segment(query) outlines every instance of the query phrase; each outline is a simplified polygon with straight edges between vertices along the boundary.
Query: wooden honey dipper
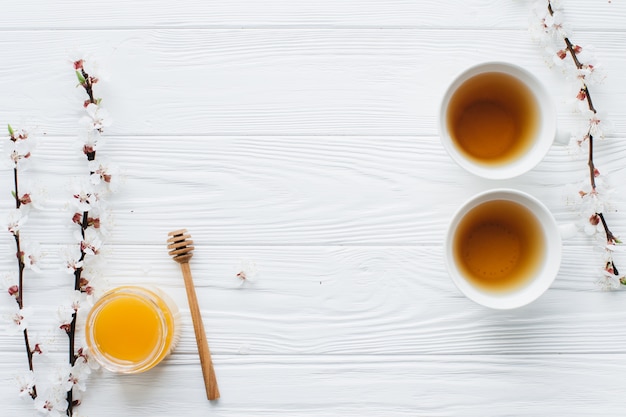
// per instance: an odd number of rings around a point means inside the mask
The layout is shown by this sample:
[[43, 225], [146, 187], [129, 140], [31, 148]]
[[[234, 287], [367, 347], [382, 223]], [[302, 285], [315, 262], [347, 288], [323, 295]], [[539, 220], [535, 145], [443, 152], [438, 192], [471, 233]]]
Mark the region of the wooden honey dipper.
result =
[[168, 233], [169, 238], [167, 240], [169, 252], [173, 259], [180, 264], [184, 279], [187, 296], [191, 314], [198, 350], [204, 381], [207, 397], [210, 400], [217, 400], [220, 396], [216, 376], [204, 328], [190, 269], [189, 262], [193, 255], [194, 244], [185, 228]]

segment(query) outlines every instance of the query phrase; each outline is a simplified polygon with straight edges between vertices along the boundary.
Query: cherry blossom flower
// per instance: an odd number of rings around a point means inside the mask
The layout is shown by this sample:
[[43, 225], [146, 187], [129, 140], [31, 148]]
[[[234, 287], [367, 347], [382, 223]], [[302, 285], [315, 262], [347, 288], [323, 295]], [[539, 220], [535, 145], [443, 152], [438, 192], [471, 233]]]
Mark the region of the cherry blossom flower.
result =
[[[87, 366], [91, 370], [95, 370], [100, 369], [100, 365], [93, 357], [90, 352], [88, 347], [85, 346], [78, 349], [76, 356], [76, 364], [81, 363]], [[83, 370], [83, 372], [87, 372], [87, 370]]]
[[22, 169], [26, 168], [23, 164], [29, 160], [36, 145], [36, 139], [30, 136], [29, 133], [24, 130], [14, 130], [9, 124], [9, 134], [10, 132], [9, 140], [3, 142], [4, 153], [7, 154], [12, 168], [17, 168], [18, 166]]
[[56, 312], [57, 320], [59, 324], [58, 328], [62, 330], [67, 333], [70, 331], [72, 322], [74, 317], [73, 316], [75, 312], [74, 308], [70, 305], [63, 304], [58, 307]]
[[250, 283], [255, 282], [259, 275], [257, 264], [253, 261], [245, 260], [241, 260], [236, 268], [236, 276], [240, 281], [241, 284]]
[[102, 243], [101, 235], [96, 229], [91, 227], [83, 230], [82, 234], [81, 231], [77, 231], [73, 234], [79, 243], [80, 241], [80, 247], [82, 252], [88, 255], [94, 255], [98, 254], [103, 242]]
[[87, 115], [81, 118], [80, 122], [81, 126], [84, 126], [90, 129], [101, 131], [112, 124], [112, 121], [107, 110], [101, 107], [94, 103], [90, 103], [86, 108]]
[[605, 270], [601, 270], [601, 276], [596, 283], [602, 291], [612, 291], [618, 289], [620, 282], [617, 276]]
[[32, 398], [35, 392], [34, 388], [36, 383], [35, 376], [34, 372], [29, 370], [19, 375], [15, 375], [15, 381], [17, 385], [20, 397], [25, 398]]
[[581, 68], [576, 68], [576, 78], [587, 86], [590, 86], [600, 84], [605, 80], [606, 76], [600, 64], [593, 64], [586, 61]]
[[558, 2], [550, 2], [553, 12], [552, 14], [548, 10], [545, 2], [540, 1], [533, 4], [533, 12], [535, 18], [531, 26], [531, 33], [534, 39], [546, 43], [556, 38], [568, 36], [569, 30], [565, 21], [563, 11]]
[[31, 208], [40, 210], [44, 207], [45, 203], [46, 196], [46, 192], [45, 188], [37, 185], [32, 181], [27, 179], [27, 180], [20, 180], [19, 194], [18, 198], [20, 202], [20, 208], [27, 210]]
[[24, 210], [20, 209], [12, 209], [7, 212], [6, 221], [7, 229], [10, 233], [14, 235], [18, 234], [20, 230], [28, 220], [28, 216], [26, 215]]
[[10, 321], [12, 324], [9, 329], [14, 333], [19, 333], [23, 331], [28, 328], [29, 318], [32, 317], [33, 311], [31, 307], [25, 307], [21, 309], [10, 315]]
[[94, 160], [88, 162], [88, 167], [91, 173], [90, 178], [92, 184], [96, 185], [105, 184], [110, 187], [114, 184], [117, 177], [118, 172], [116, 167], [110, 164], [106, 161], [102, 159]]
[[0, 272], [0, 281], [2, 286], [7, 289], [7, 294], [12, 297], [17, 297], [18, 289], [16, 277], [17, 277], [18, 273], [17, 269], [11, 267], [10, 269]]
[[99, 195], [93, 187], [93, 184], [87, 184], [83, 181], [80, 185], [75, 185], [75, 189], [72, 200], [72, 205], [80, 212], [84, 212], [88, 211], [94, 207], [97, 207], [99, 203]]
[[95, 154], [96, 151], [101, 149], [106, 142], [103, 135], [101, 131], [92, 129], [84, 129], [79, 132], [78, 143], [78, 148], [88, 157], [91, 155]]
[[70, 274], [74, 274], [78, 268], [82, 268], [84, 263], [81, 259], [81, 254], [79, 248], [75, 246], [70, 246], [72, 247], [67, 247], [61, 252], [61, 256], [63, 260], [63, 270]]
[[53, 386], [44, 392], [38, 395], [34, 402], [34, 408], [41, 414], [48, 417], [60, 417], [65, 414], [68, 407], [68, 404], [66, 399], [65, 392], [61, 391], [58, 386]]
[[84, 392], [86, 391], [86, 383], [92, 370], [87, 362], [81, 361], [77, 361], [71, 368], [69, 375], [69, 380], [73, 386], [75, 386], [79, 391]]
[[21, 244], [21, 249], [20, 258], [23, 263], [25, 268], [34, 272], [38, 273], [42, 272], [39, 266], [42, 255], [41, 249], [39, 244], [35, 242], [31, 242], [23, 240]]
[[604, 138], [606, 134], [612, 130], [612, 125], [609, 121], [606, 112], [602, 111], [592, 112], [594, 111], [586, 111], [582, 113], [582, 117], [586, 119], [589, 127], [589, 132], [593, 137], [598, 138]]

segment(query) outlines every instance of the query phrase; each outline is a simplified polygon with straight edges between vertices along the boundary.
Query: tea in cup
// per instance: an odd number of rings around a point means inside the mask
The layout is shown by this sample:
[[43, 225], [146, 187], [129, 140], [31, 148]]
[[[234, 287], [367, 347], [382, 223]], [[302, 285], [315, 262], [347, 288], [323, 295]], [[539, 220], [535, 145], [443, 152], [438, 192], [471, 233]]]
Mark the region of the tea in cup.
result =
[[534, 75], [519, 66], [501, 62], [488, 62], [471, 67], [457, 76], [448, 88], [441, 104], [439, 119], [439, 127], [442, 144], [453, 159], [466, 170], [479, 176], [491, 179], [507, 179], [523, 174], [537, 165], [544, 157], [557, 138], [556, 111], [550, 96], [544, 87]]
[[447, 231], [445, 247], [446, 264], [453, 281], [462, 293], [479, 304], [496, 309], [510, 309], [520, 307], [535, 300], [549, 288], [557, 275], [560, 267], [562, 237], [568, 237], [575, 232], [575, 225], [558, 226], [549, 210], [537, 199], [526, 193], [510, 189], [495, 189], [478, 194], [461, 206], [454, 215]]

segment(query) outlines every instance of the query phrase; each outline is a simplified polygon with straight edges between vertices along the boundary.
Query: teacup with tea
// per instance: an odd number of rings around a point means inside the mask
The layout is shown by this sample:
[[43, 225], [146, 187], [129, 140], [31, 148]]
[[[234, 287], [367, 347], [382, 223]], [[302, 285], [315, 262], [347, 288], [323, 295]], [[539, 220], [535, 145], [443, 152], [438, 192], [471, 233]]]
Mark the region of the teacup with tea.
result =
[[535, 76], [526, 70], [516, 65], [503, 62], [487, 62], [472, 67], [464, 71], [453, 80], [444, 95], [441, 105], [439, 119], [440, 136], [444, 147], [453, 159], [466, 170], [479, 176], [491, 179], [507, 179], [523, 174], [538, 164], [544, 157], [557, 138], [556, 111], [550, 96], [545, 88]]
[[534, 197], [524, 192], [511, 189], [493, 189], [474, 196], [460, 207], [452, 218], [446, 236], [445, 251], [447, 268], [455, 284], [464, 295], [480, 304], [497, 309], [508, 309], [520, 307], [535, 300], [549, 288], [558, 273], [560, 266], [562, 237], [571, 237], [576, 231], [574, 224], [559, 226], [546, 206]]

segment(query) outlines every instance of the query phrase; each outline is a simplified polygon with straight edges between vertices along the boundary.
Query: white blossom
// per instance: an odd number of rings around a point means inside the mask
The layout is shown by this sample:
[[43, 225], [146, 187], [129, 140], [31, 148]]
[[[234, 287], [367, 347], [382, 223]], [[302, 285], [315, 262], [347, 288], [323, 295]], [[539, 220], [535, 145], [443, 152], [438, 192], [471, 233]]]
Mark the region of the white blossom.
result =
[[46, 194], [46, 189], [37, 184], [30, 180], [26, 179], [20, 179], [19, 194], [18, 198], [19, 198], [21, 204], [20, 209], [26, 209], [33, 208], [41, 210], [45, 204]]
[[257, 264], [253, 261], [247, 260], [241, 260], [235, 269], [236, 273], [235, 274], [238, 279], [239, 279], [241, 284], [247, 283], [251, 283], [256, 281], [259, 275]]
[[102, 243], [101, 235], [95, 228], [90, 227], [82, 231], [80, 230], [76, 231], [74, 235], [77, 241], [80, 242], [80, 247], [83, 252], [88, 255], [97, 255], [103, 242]]
[[9, 320], [12, 325], [9, 328], [11, 332], [16, 333], [22, 332], [28, 328], [29, 320], [33, 313], [33, 309], [30, 307], [24, 307], [9, 315]]
[[101, 149], [106, 142], [105, 138], [100, 131], [92, 129], [84, 129], [79, 132], [78, 143], [78, 148], [86, 155], [97, 151]]
[[39, 244], [35, 242], [30, 242], [26, 240], [22, 239], [21, 244], [21, 259], [23, 263], [25, 268], [34, 272], [38, 273], [42, 272], [39, 266], [42, 255], [41, 249]]
[[5, 222], [7, 229], [11, 234], [16, 235], [27, 221], [28, 220], [28, 216], [24, 210], [20, 209], [12, 209], [8, 211]]
[[34, 402], [34, 408], [43, 415], [49, 417], [60, 417], [65, 415], [68, 405], [66, 398], [66, 391], [55, 385], [42, 393], [38, 393], [38, 395]]
[[86, 346], [78, 349], [77, 354], [76, 364], [81, 363], [89, 368], [89, 370], [81, 370], [90, 374], [91, 370], [96, 370], [100, 368], [100, 364], [95, 360], [88, 347]]
[[71, 201], [73, 206], [81, 213], [92, 209], [93, 208], [98, 206], [99, 202], [99, 195], [93, 184], [90, 181], [83, 180], [73, 184], [72, 199]]
[[36, 146], [37, 142], [35, 138], [29, 135], [28, 131], [16, 129], [11, 137], [7, 140], [3, 140], [3, 146], [4, 152], [10, 162], [10, 166], [13, 168], [25, 169], [25, 162], [29, 161], [32, 155], [32, 152]]
[[15, 376], [15, 381], [18, 387], [19, 392], [19, 396], [23, 398], [31, 398], [34, 392], [34, 388], [36, 383], [35, 375], [34, 372], [29, 370], [21, 374]]
[[59, 324], [59, 328], [67, 332], [69, 331], [69, 327], [73, 319], [73, 316], [76, 312], [72, 306], [68, 304], [61, 304], [57, 309], [56, 316], [57, 314], [57, 320]]
[[600, 278], [595, 282], [602, 291], [612, 291], [618, 289], [620, 284], [618, 277], [604, 270], [602, 270], [600, 274]]
[[95, 185], [105, 185], [110, 188], [115, 188], [115, 184], [117, 183], [117, 179], [119, 172], [118, 168], [104, 159], [100, 158], [95, 160], [89, 161], [88, 166], [90, 173], [90, 181]]
[[80, 119], [80, 124], [90, 129], [101, 131], [106, 127], [110, 126], [112, 123], [111, 119], [107, 110], [94, 103], [90, 103], [85, 109], [87, 114]]
[[71, 246], [63, 249], [61, 255], [63, 262], [63, 270], [70, 274], [74, 274], [78, 268], [82, 268], [84, 263], [81, 259], [81, 254], [80, 249], [76, 246]]
[[69, 375], [69, 379], [73, 386], [75, 386], [79, 391], [84, 392], [86, 391], [86, 383], [91, 373], [91, 368], [86, 362], [82, 361], [77, 361], [72, 367]]

